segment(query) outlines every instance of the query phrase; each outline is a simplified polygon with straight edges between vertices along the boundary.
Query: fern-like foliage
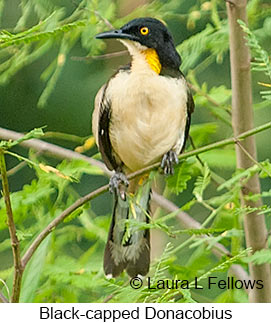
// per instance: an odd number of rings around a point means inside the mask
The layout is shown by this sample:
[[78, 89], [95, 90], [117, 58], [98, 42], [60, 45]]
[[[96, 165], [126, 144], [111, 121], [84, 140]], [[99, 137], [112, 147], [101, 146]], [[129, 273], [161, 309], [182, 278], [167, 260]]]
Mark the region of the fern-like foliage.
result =
[[265, 263], [267, 263], [271, 264], [271, 250], [267, 249], [263, 249], [263, 250], [256, 251], [252, 256], [247, 257], [243, 259], [243, 261], [248, 263], [251, 262], [255, 264], [256, 265], [261, 265]]
[[[262, 72], [269, 77], [270, 83], [260, 83], [261, 85], [266, 87], [271, 88], [271, 63], [270, 58], [268, 52], [264, 49], [263, 49], [254, 33], [251, 31], [243, 21], [239, 20], [238, 22], [244, 31], [247, 35], [248, 46], [249, 46], [254, 54], [252, 65], [252, 70], [260, 72]], [[271, 100], [271, 90], [265, 90], [260, 92], [263, 98], [267, 100]]]
[[204, 191], [210, 182], [210, 170], [207, 164], [205, 163], [202, 169], [202, 175], [197, 177], [193, 193], [198, 201], [202, 201], [203, 199], [203, 195]]
[[[83, 0], [76, 7], [75, 3], [70, 7], [68, 3], [64, 6], [58, 6], [55, 2], [50, 0], [42, 1], [27, 0], [20, 3], [21, 15], [17, 22], [15, 27], [11, 30], [2, 29], [0, 32], [0, 52], [1, 56], [0, 61], [0, 84], [4, 85], [22, 68], [32, 63], [53, 49], [58, 48], [58, 56], [48, 66], [42, 74], [42, 79], [47, 83], [37, 105], [43, 108], [54, 89], [64, 67], [66, 62], [67, 56], [77, 42], [81, 40], [83, 46], [91, 55], [100, 51], [103, 46], [103, 42], [95, 42], [94, 36], [102, 26], [106, 26], [106, 19], [114, 18], [115, 6], [111, 1], [104, 0], [101, 4], [95, 1]], [[33, 20], [34, 15], [36, 22], [32, 27], [28, 27], [29, 20]], [[99, 12], [103, 12], [104, 16]]]

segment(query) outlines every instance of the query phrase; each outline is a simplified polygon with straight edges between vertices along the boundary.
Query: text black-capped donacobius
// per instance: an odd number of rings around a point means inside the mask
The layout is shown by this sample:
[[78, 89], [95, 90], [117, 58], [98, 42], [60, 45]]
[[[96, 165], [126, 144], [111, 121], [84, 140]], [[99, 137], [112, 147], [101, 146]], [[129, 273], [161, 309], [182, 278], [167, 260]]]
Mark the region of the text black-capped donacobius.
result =
[[175, 48], [171, 34], [162, 22], [153, 18], [139, 18], [131, 21], [119, 29], [104, 32], [95, 36], [99, 39], [106, 39], [113, 38], [122, 42], [127, 48], [131, 57], [131, 64], [121, 67], [98, 92], [95, 99], [95, 107], [92, 120], [92, 130], [103, 159], [107, 167], [115, 172], [110, 181], [110, 189], [114, 194], [114, 204], [112, 220], [104, 255], [104, 270], [106, 275], [117, 276], [124, 270], [132, 277], [139, 275], [145, 276], [149, 272], [150, 258], [150, 236], [148, 228], [130, 229], [126, 220], [130, 220], [145, 224], [149, 222], [150, 183], [148, 179], [136, 178], [128, 182], [126, 175], [159, 161], [165, 174], [172, 174], [174, 165], [178, 162], [178, 156], [184, 148], [189, 131], [191, 114], [194, 109], [194, 102], [186, 81], [180, 69], [181, 59]]

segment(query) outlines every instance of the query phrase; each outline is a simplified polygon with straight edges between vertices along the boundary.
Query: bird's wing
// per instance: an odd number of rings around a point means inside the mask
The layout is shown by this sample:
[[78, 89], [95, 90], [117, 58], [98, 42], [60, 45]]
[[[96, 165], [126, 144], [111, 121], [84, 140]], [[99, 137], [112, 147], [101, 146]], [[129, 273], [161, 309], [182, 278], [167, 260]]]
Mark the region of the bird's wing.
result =
[[[191, 122], [191, 115], [194, 111], [194, 106], [195, 108], [193, 97], [190, 89], [187, 83], [186, 82], [187, 92], [187, 100], [186, 107], [187, 117], [185, 127], [184, 136], [184, 140], [182, 141], [182, 145], [180, 151], [181, 152], [184, 150], [187, 139], [189, 135], [189, 131]], [[160, 75], [170, 77], [177, 78], [177, 79], [181, 78], [185, 79], [185, 77], [183, 73], [179, 70], [174, 70], [170, 68], [167, 68], [163, 67], [161, 71]]]
[[95, 139], [101, 153], [104, 162], [109, 170], [117, 170], [120, 166], [116, 159], [112, 146], [110, 139], [110, 135], [109, 131], [111, 116], [111, 100], [107, 96], [106, 89], [107, 91], [108, 82], [100, 89], [96, 96], [95, 101], [95, 108], [92, 119], [92, 128]]
[[185, 129], [185, 135], [183, 145], [181, 151], [183, 151], [185, 147], [186, 142], [189, 135], [189, 131], [191, 122], [191, 115], [194, 111], [195, 106], [194, 103], [193, 97], [191, 92], [189, 88], [187, 90], [187, 117]]

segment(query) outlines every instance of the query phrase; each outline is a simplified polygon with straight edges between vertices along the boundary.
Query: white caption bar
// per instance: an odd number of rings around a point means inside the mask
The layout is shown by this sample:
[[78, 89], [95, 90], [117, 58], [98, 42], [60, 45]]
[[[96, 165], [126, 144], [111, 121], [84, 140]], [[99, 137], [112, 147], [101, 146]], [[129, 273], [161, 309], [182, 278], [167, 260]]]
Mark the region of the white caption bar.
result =
[[114, 303], [104, 304], [97, 303], [81, 304], [61, 304], [0, 304], [0, 312], [1, 322], [10, 323], [18, 322], [22, 323], [53, 322], [91, 322], [105, 323], [142, 322], [178, 322], [182, 321], [187, 322], [204, 322], [209, 320], [215, 322], [234, 322], [239, 323], [247, 320], [257, 322], [265, 322], [270, 313], [270, 304], [205, 304], [201, 303], [193, 304], [180, 303], [176, 304], [169, 303], [141, 304]]

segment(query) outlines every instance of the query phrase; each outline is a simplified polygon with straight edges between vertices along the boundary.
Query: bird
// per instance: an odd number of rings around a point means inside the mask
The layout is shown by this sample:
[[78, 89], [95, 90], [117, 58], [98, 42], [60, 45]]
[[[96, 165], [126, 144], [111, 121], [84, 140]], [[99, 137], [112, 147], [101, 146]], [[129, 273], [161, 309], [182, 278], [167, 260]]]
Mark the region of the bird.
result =
[[[178, 156], [184, 149], [188, 136], [194, 104], [193, 97], [184, 75], [180, 70], [181, 58], [175, 47], [172, 35], [163, 22], [155, 18], [147, 17], [140, 17], [132, 20], [120, 28], [103, 32], [96, 35], [96, 39], [115, 39], [121, 42], [128, 50], [131, 60], [129, 64], [121, 67], [100, 89], [95, 97], [92, 121], [92, 131], [103, 160], [108, 169], [114, 172], [109, 183], [110, 191], [114, 196], [113, 213], [107, 241], [104, 253], [104, 272], [107, 277], [117, 277], [125, 270], [130, 277], [146, 276], [149, 271], [150, 263], [150, 234], [149, 230], [150, 214], [151, 182], [149, 178], [142, 176], [128, 181], [127, 176], [132, 173], [156, 162], [161, 162], [161, 169], [166, 176], [174, 173], [174, 167], [178, 162]], [[133, 221], [134, 226], [129, 225], [128, 220]]]

